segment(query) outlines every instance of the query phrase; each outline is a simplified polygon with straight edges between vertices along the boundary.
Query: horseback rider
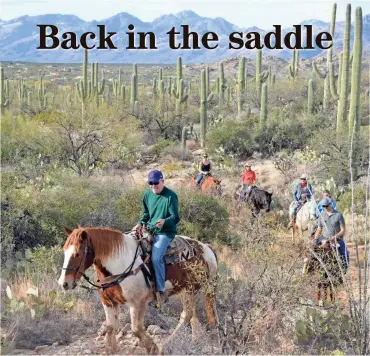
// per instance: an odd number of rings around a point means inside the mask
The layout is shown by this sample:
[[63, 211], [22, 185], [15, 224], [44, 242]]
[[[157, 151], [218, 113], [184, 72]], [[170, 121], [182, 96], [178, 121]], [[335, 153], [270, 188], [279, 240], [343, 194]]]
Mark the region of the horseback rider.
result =
[[[322, 202], [324, 200], [321, 200], [317, 205], [316, 209], [316, 213], [317, 221], [312, 225], [311, 236], [313, 237], [318, 227], [318, 219], [323, 212], [324, 212], [324, 207], [323, 209]], [[336, 210], [336, 201], [332, 198], [329, 190], [324, 190], [323, 194], [322, 199], [326, 198], [326, 197], [331, 199], [331, 205], [334, 210]]]
[[339, 253], [342, 258], [345, 270], [347, 269], [349, 264], [349, 255], [345, 244], [343, 239], [345, 232], [345, 221], [343, 215], [338, 211], [333, 208], [332, 200], [328, 197], [324, 197], [320, 203], [324, 210], [322, 214], [319, 216], [318, 223], [318, 227], [316, 232], [314, 236], [314, 239], [317, 245], [327, 242], [335, 242], [339, 244], [337, 247]]
[[199, 168], [198, 166], [199, 172], [199, 174], [196, 180], [196, 187], [200, 189], [202, 180], [203, 180], [204, 176], [208, 174], [211, 175], [212, 173], [212, 169], [210, 160], [208, 159], [208, 155], [206, 154], [203, 155], [203, 159], [199, 164]]
[[297, 184], [294, 189], [293, 194], [294, 206], [292, 212], [291, 211], [290, 222], [289, 227], [293, 227], [298, 210], [300, 209], [305, 202], [311, 200], [313, 194], [313, 190], [311, 184], [308, 183], [306, 174], [302, 174], [300, 178], [300, 183]]
[[239, 196], [239, 200], [244, 200], [245, 196], [250, 190], [253, 184], [255, 184], [256, 180], [256, 176], [255, 172], [251, 169], [252, 164], [248, 162], [246, 163], [245, 164], [245, 169], [242, 174], [241, 181], [242, 185], [242, 189]]
[[[324, 190], [322, 199], [325, 199], [323, 198], [327, 197], [331, 199], [331, 205], [334, 210], [336, 210], [336, 202], [332, 197], [329, 190]], [[324, 211], [324, 209], [322, 205], [322, 201], [320, 201], [317, 206], [316, 212], [316, 216], [319, 217]]]
[[155, 274], [157, 292], [161, 295], [162, 302], [165, 303], [168, 301], [168, 293], [165, 289], [165, 267], [163, 259], [167, 249], [177, 232], [177, 225], [180, 220], [178, 209], [178, 198], [176, 193], [164, 185], [164, 180], [162, 172], [158, 170], [151, 170], [148, 175], [147, 182], [150, 188], [145, 191], [142, 203], [142, 215], [137, 224], [133, 229], [139, 232], [142, 227], [142, 223], [146, 223], [147, 230], [154, 233], [151, 259]]

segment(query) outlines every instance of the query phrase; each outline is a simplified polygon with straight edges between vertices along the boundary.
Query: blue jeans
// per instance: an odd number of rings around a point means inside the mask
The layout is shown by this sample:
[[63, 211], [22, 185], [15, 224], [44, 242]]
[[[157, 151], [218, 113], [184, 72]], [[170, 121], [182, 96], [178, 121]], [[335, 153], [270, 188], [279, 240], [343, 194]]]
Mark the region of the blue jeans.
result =
[[154, 236], [154, 241], [152, 249], [152, 255], [151, 257], [156, 279], [156, 288], [159, 292], [165, 290], [165, 265], [163, 259], [167, 249], [169, 245], [172, 240], [167, 236], [162, 234], [158, 234]]
[[243, 183], [243, 187], [239, 195], [239, 200], [244, 200], [246, 194], [249, 190], [250, 189], [250, 185]]
[[202, 180], [204, 176], [204, 174], [200, 173], [197, 178], [196, 181], [196, 185], [199, 189]]

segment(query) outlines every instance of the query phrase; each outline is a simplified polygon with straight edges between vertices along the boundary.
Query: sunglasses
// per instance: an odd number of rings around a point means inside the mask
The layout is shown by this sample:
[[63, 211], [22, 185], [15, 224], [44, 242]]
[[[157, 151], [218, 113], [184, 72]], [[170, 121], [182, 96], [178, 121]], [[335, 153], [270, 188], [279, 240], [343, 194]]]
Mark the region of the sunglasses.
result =
[[148, 182], [148, 185], [153, 185], [157, 186], [160, 182]]
[[325, 207], [323, 204], [324, 209], [325, 208], [329, 207], [330, 203], [329, 205], [325, 205]]

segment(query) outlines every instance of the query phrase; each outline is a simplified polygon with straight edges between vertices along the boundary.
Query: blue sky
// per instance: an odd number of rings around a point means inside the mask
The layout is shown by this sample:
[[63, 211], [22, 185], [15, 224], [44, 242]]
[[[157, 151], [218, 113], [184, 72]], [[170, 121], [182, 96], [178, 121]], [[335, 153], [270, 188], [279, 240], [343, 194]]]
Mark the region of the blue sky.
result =
[[[284, 26], [290, 26], [307, 19], [317, 19], [329, 22], [331, 17], [332, 1], [280, 0], [267, 0], [263, 1], [253, 0], [176, 0], [102, 0], [98, 1], [84, 0], [0, 0], [0, 19], [7, 20], [24, 15], [37, 15], [50, 13], [73, 14], [85, 20], [102, 20], [120, 12], [127, 12], [145, 21], [151, 21], [164, 14], [175, 13], [185, 10], [191, 10], [202, 16], [209, 17], [222, 17], [233, 24], [243, 27], [256, 26], [267, 29], [276, 24]], [[351, 2], [353, 13], [356, 6], [361, 6], [364, 14], [370, 14], [370, 0]], [[339, 0], [337, 10], [337, 20], [343, 21], [347, 2]]]

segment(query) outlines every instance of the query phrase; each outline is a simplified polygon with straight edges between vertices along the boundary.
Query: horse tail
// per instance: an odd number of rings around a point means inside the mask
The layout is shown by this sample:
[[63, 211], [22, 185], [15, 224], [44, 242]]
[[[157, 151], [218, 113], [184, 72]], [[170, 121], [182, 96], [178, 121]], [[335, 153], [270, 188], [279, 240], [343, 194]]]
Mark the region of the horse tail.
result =
[[218, 325], [218, 319], [216, 307], [216, 292], [217, 278], [218, 276], [217, 271], [218, 259], [217, 255], [215, 251], [212, 247], [211, 245], [207, 244], [207, 246], [213, 254], [215, 258], [216, 262], [216, 273], [212, 276], [211, 274], [210, 278], [210, 282], [205, 294], [205, 308], [208, 321], [209, 325], [213, 328], [217, 325]]

